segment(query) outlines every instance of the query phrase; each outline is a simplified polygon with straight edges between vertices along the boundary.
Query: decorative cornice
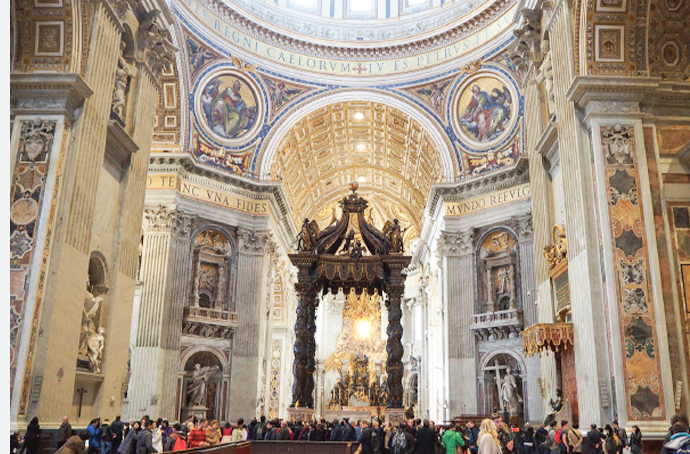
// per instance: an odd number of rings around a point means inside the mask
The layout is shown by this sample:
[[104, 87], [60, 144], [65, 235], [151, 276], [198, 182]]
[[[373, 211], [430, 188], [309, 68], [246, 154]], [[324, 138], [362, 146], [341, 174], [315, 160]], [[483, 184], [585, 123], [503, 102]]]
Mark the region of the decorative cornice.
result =
[[434, 36], [398, 45], [389, 46], [385, 45], [376, 46], [373, 42], [371, 47], [344, 47], [332, 45], [319, 44], [296, 38], [271, 30], [249, 19], [238, 12], [233, 10], [220, 0], [209, 0], [204, 2], [207, 7], [230, 24], [244, 33], [273, 46], [307, 55], [347, 60], [380, 60], [395, 57], [411, 56], [424, 52], [430, 52], [438, 48], [452, 44], [480, 30], [514, 5], [514, 0], [496, 0], [476, 15], [456, 27]]
[[551, 121], [544, 130], [541, 137], [535, 147], [535, 153], [540, 155], [549, 162], [551, 169], [553, 168], [558, 161], [559, 153], [557, 153], [558, 149], [558, 123], [555, 121]]
[[93, 90], [89, 87], [79, 74], [71, 73], [67, 74], [45, 73], [11, 73], [10, 78], [10, 99], [12, 115], [64, 115], [67, 124], [71, 124], [76, 118], [85, 100], [93, 94]]
[[598, 76], [576, 76], [566, 94], [568, 100], [573, 102], [584, 114], [584, 121], [588, 124], [593, 117], [602, 118], [638, 117], [642, 115], [640, 111], [640, 103], [647, 97], [656, 90], [660, 83], [660, 78], [642, 77]]
[[442, 198], [448, 201], [458, 201], [464, 198], [474, 197], [483, 194], [525, 183], [529, 181], [529, 169], [528, 160], [524, 157], [520, 157], [516, 165], [512, 168], [478, 178], [463, 181], [456, 183], [445, 183], [435, 184], [431, 186], [431, 190], [426, 204], [425, 215], [425, 220], [420, 237], [423, 241], [427, 242], [431, 233], [433, 224], [435, 223], [434, 215]]
[[[257, 199], [270, 197], [275, 203], [280, 214], [280, 219], [287, 232], [288, 237], [292, 239], [296, 236], [297, 232], [293, 222], [281, 184], [277, 181], [269, 181], [253, 180], [240, 176], [231, 174], [199, 163], [188, 153], [162, 153], [152, 152], [149, 161], [149, 169], [159, 172], [181, 172], [181, 176], [190, 175], [206, 178], [218, 183], [228, 185], [235, 189], [245, 190], [252, 194], [238, 193], [243, 196]], [[229, 188], [218, 187], [227, 191]], [[257, 194], [265, 194], [265, 196], [257, 196]]]
[[131, 155], [137, 152], [139, 147], [130, 136], [120, 123], [114, 120], [109, 120], [108, 125], [108, 138], [106, 146], [106, 151], [111, 158], [123, 169], [130, 160]]

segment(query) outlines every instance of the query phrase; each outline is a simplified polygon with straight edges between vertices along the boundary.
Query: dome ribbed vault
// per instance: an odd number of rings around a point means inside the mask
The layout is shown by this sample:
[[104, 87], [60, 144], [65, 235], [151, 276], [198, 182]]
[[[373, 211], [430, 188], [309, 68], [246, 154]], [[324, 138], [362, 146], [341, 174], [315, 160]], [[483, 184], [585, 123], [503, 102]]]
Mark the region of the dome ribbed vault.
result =
[[[358, 181], [360, 194], [371, 202], [367, 216], [379, 229], [387, 219], [398, 218], [403, 226], [408, 228], [404, 236], [406, 242], [417, 237], [421, 230], [424, 207], [432, 184], [442, 179], [442, 168], [438, 150], [426, 131], [418, 122], [399, 110], [379, 103], [361, 102], [342, 102], [326, 106], [307, 115], [296, 123], [282, 139], [272, 163], [271, 175], [281, 179], [296, 225], [301, 225], [304, 218], [316, 219], [322, 228], [329, 224], [334, 214], [339, 215], [340, 209], [337, 202], [348, 192], [348, 182]], [[359, 113], [364, 117], [357, 119]]]

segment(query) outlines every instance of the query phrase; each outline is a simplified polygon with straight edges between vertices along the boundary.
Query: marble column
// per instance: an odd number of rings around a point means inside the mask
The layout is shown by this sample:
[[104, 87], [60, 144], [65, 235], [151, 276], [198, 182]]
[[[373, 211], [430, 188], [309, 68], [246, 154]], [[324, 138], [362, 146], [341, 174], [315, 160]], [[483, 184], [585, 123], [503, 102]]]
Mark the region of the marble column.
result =
[[386, 349], [388, 354], [386, 365], [388, 399], [387, 404], [387, 408], [398, 409], [403, 408], [403, 391], [402, 378], [404, 373], [402, 359], [404, 351], [402, 343], [403, 328], [401, 323], [402, 313], [402, 309], [401, 304], [404, 291], [404, 285], [395, 283], [387, 285], [386, 292], [388, 296], [386, 302], [386, 306], [388, 310], [388, 320]]
[[314, 408], [314, 398], [313, 394], [314, 388], [315, 356], [315, 314], [317, 293], [314, 285], [310, 282], [294, 284], [298, 296], [297, 311], [295, 326], [295, 335], [293, 373], [294, 376], [292, 406]]
[[269, 232], [257, 232], [239, 227], [237, 234], [239, 249], [237, 273], [237, 285], [234, 311], [238, 313], [239, 323], [233, 336], [231, 376], [230, 389], [228, 395], [229, 406], [228, 410], [230, 415], [254, 415], [257, 411], [257, 400], [259, 396], [263, 370], [260, 358], [260, 343], [266, 340], [258, 335], [264, 322], [266, 285], [264, 280], [267, 275], [266, 268], [271, 266], [270, 255], [266, 252], [274, 244]]
[[477, 396], [473, 390], [477, 389], [477, 377], [475, 353], [475, 340], [470, 328], [472, 316], [475, 312], [477, 282], [475, 252], [475, 233], [473, 229], [456, 232], [443, 232], [439, 242], [439, 248], [443, 257], [444, 309], [448, 345], [447, 354], [447, 400], [451, 417], [463, 414], [477, 414]]

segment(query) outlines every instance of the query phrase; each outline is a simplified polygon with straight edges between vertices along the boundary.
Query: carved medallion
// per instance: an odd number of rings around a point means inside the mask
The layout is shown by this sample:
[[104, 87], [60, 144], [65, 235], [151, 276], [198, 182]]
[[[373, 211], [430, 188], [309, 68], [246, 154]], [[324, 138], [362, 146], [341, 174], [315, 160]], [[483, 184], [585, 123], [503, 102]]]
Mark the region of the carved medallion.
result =
[[10, 217], [13, 222], [18, 225], [26, 225], [35, 220], [38, 212], [38, 205], [35, 200], [28, 198], [23, 198], [14, 202], [11, 208]]

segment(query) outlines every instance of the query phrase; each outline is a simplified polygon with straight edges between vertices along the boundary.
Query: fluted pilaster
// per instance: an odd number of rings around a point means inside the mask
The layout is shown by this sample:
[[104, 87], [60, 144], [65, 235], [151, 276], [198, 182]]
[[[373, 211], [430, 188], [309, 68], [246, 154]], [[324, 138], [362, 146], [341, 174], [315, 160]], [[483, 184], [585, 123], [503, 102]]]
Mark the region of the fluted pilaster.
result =
[[475, 341], [470, 328], [472, 316], [475, 312], [477, 283], [475, 261], [475, 235], [474, 228], [459, 232], [444, 232], [439, 241], [439, 249], [443, 257], [443, 267], [445, 288], [445, 315], [447, 326], [448, 348], [448, 369], [449, 379], [448, 400], [452, 414], [476, 413], [477, 403], [475, 395], [466, 391], [476, 389]]

